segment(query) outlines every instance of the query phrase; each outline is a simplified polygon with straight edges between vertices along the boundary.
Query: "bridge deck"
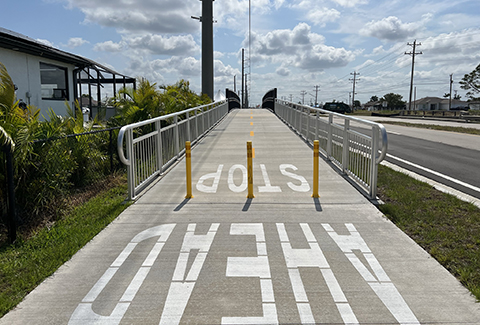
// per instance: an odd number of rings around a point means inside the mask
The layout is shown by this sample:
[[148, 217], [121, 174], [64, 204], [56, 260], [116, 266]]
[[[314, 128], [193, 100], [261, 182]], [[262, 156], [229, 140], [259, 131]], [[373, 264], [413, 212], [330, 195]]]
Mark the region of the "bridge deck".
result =
[[[0, 324], [172, 324], [180, 323], [203, 324], [331, 324], [335, 323], [386, 324], [479, 324], [480, 308], [464, 287], [432, 258], [390, 222], [366, 199], [324, 162], [320, 162], [320, 199], [312, 200], [312, 150], [267, 110], [238, 110], [232, 112], [192, 150], [193, 199], [185, 200], [185, 165], [183, 160], [74, 257], [35, 290], [13, 311], [0, 320]], [[246, 143], [250, 139], [255, 150], [254, 165], [254, 200], [247, 200], [244, 176], [246, 160]]]

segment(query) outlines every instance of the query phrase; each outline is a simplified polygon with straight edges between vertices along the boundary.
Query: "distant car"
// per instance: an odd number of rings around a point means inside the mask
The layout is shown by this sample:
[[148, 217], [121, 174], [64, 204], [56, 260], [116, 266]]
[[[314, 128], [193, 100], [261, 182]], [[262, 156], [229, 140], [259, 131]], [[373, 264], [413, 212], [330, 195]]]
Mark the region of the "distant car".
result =
[[343, 114], [347, 113], [351, 113], [351, 108], [346, 104], [342, 102], [334, 102], [332, 103], [325, 103], [323, 107], [324, 110], [327, 110], [338, 113], [343, 113]]

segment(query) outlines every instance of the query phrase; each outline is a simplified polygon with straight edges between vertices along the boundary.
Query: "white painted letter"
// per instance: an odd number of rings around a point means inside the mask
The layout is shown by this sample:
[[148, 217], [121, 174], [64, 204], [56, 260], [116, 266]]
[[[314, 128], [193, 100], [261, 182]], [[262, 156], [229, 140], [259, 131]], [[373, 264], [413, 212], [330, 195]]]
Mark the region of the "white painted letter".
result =
[[[216, 193], [220, 179], [223, 166], [221, 163], [218, 167], [217, 172], [204, 175], [199, 179], [196, 185], [197, 190], [206, 193]], [[213, 183], [211, 186], [207, 186], [203, 184], [207, 179], [210, 179], [213, 178]]]
[[[246, 190], [248, 185], [247, 178], [247, 171], [246, 167], [242, 165], [236, 164], [231, 167], [229, 171], [228, 178], [228, 185], [230, 190], [236, 193], [242, 192]], [[242, 173], [242, 183], [238, 186], [235, 185], [233, 177], [234, 173], [236, 169], [240, 169]]]
[[[164, 245], [174, 228], [176, 224], [166, 224], [150, 228], [136, 235], [118, 256], [77, 307], [69, 320], [69, 324], [99, 324], [110, 325], [119, 324], [127, 310], [148, 274], [152, 265], [160, 253]], [[160, 237], [146, 258], [127, 288], [111, 314], [108, 316], [99, 315], [93, 311], [92, 306], [93, 303], [108, 284], [118, 270], [133, 251], [137, 244], [145, 240], [156, 236]]]
[[282, 192], [280, 187], [278, 186], [272, 186], [270, 182], [266, 168], [264, 164], [260, 164], [261, 172], [262, 170], [262, 175], [264, 180], [265, 186], [258, 186], [259, 193], [260, 192]]
[[286, 169], [292, 169], [295, 171], [299, 169], [295, 166], [291, 164], [281, 164], [279, 168], [280, 168], [281, 173], [286, 176], [292, 178], [301, 182], [301, 184], [300, 185], [296, 185], [292, 182], [288, 182], [287, 185], [293, 190], [299, 192], [306, 192], [310, 191], [310, 187], [308, 183], [304, 177], [290, 172], [286, 171]]
[[301, 267], [318, 267], [322, 274], [344, 323], [347, 324], [359, 324], [347, 300], [326, 259], [319, 245], [308, 224], [304, 223], [300, 224], [310, 248], [306, 249], [293, 249], [286, 231], [285, 224], [281, 223], [277, 223], [277, 228], [286, 262], [291, 283], [297, 305], [298, 310], [302, 324], [310, 324], [315, 323], [315, 321], [303, 283], [299, 269]]
[[[407, 304], [387, 275], [353, 224], [344, 224], [350, 233], [350, 235], [338, 235], [329, 224], [321, 224], [324, 228], [364, 279], [400, 324], [420, 324]], [[355, 254], [352, 250], [357, 250], [362, 253], [370, 268], [373, 271], [373, 275], [369, 270]]]
[[[173, 276], [172, 282], [169, 289], [160, 321], [160, 324], [179, 324], [191, 295], [200, 272], [202, 268], [211, 245], [218, 229], [219, 224], [214, 222], [206, 235], [195, 235], [196, 224], [189, 224], [188, 229], [185, 235], [181, 250]], [[187, 270], [188, 260], [192, 250], [199, 250], [189, 270]]]
[[256, 239], [257, 249], [257, 257], [228, 257], [227, 264], [226, 276], [231, 277], [256, 277], [260, 278], [260, 283], [262, 299], [263, 316], [255, 317], [222, 317], [222, 324], [278, 324], [278, 320], [274, 297], [273, 289], [264, 233], [263, 224], [231, 224], [230, 235], [254, 235]]

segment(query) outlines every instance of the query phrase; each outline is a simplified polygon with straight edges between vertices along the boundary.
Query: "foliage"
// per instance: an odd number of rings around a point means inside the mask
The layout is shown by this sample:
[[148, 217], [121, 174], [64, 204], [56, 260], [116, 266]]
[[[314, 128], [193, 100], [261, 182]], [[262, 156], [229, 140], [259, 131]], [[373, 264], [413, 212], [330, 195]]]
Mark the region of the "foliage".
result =
[[379, 100], [378, 96], [372, 96], [369, 101], [372, 102], [378, 102]]
[[380, 101], [384, 101], [388, 103], [387, 104], [388, 109], [394, 109], [403, 108], [404, 104], [405, 106], [405, 101], [402, 100], [403, 96], [399, 94], [391, 93], [387, 93], [389, 94], [385, 94], [380, 100]]
[[[48, 112], [48, 120], [41, 121], [39, 109], [30, 105], [25, 108], [20, 108], [16, 100], [14, 85], [5, 67], [0, 62], [0, 138], [3, 143], [14, 145], [13, 157], [14, 165], [14, 177], [17, 208], [17, 223], [22, 227], [34, 227], [39, 224], [54, 221], [59, 212], [59, 208], [68, 205], [64, 198], [74, 189], [78, 189], [90, 184], [95, 178], [104, 177], [110, 173], [110, 169], [106, 167], [110, 163], [106, 156], [108, 152], [108, 132], [100, 136], [85, 136], [65, 137], [69, 135], [73, 135], [91, 131], [95, 122], [84, 124], [80, 106], [76, 103], [74, 110], [66, 102], [68, 117], [58, 117], [51, 108]], [[4, 183], [6, 173], [4, 164], [0, 164], [0, 182]], [[4, 188], [0, 187], [0, 204], [5, 198]], [[2, 228], [0, 222], [0, 245], [2, 240]]]
[[466, 95], [473, 101], [474, 100], [480, 100], [480, 98], [478, 97], [474, 97], [474, 95], [480, 93], [480, 63], [473, 71], [468, 74], [465, 74], [461, 81], [460, 80], [461, 88], [468, 91]]
[[124, 203], [126, 191], [126, 178], [118, 177], [113, 180], [114, 187], [101, 193], [94, 198], [76, 208], [54, 225], [42, 229], [29, 239], [20, 238], [13, 246], [0, 248], [0, 318], [22, 300], [27, 294], [65, 262], [122, 212], [129, 205]]
[[157, 90], [157, 85], [145, 79], [139, 79], [137, 89], [129, 88], [122, 89], [114, 100], [114, 104], [117, 108], [118, 114], [109, 122], [113, 125], [124, 125], [146, 120], [160, 116], [177, 112], [190, 108], [210, 103], [211, 101], [206, 94], [201, 96], [194, 93], [190, 88], [189, 82], [182, 79], [174, 85], [161, 85]]

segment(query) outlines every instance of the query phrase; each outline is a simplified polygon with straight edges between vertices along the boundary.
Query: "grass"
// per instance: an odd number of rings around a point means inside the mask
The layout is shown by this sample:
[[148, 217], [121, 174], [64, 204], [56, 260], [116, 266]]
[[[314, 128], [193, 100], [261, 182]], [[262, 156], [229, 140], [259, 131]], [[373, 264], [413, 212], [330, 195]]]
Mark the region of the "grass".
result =
[[112, 188], [104, 191], [85, 203], [78, 206], [52, 225], [42, 228], [27, 239], [20, 237], [14, 245], [0, 247], [0, 318], [14, 307], [31, 291], [46, 278], [55, 272], [61, 265], [67, 261], [81, 248], [120, 214], [129, 205], [124, 203], [126, 195], [126, 179]]
[[384, 120], [382, 121], [378, 121], [378, 123], [402, 126], [418, 128], [437, 130], [469, 134], [480, 135], [480, 129], [474, 128], [457, 127], [449, 126], [434, 125], [426, 124], [420, 124], [404, 122], [396, 121]]
[[378, 189], [379, 196], [385, 203], [378, 208], [401, 229], [455, 276], [480, 301], [480, 210], [474, 205], [460, 200], [455, 197], [436, 190], [428, 184], [415, 180], [401, 173], [392, 170], [384, 166], [379, 166]]

